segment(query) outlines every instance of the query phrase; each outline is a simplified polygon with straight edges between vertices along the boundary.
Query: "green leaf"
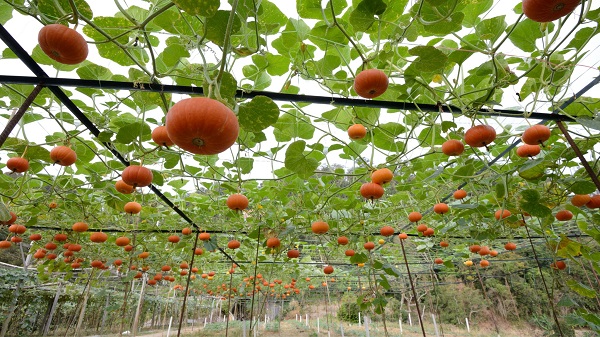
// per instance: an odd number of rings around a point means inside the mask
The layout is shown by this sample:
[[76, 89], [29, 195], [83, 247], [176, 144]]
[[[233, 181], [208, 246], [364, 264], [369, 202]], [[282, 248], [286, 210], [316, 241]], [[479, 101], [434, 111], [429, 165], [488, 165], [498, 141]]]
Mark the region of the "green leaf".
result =
[[294, 138], [311, 139], [313, 136], [315, 128], [310, 121], [310, 119], [295, 109], [291, 109], [280, 117], [274, 127], [273, 133], [277, 141], [282, 142], [290, 141]]
[[[517, 25], [509, 36], [510, 41], [517, 47], [526, 52], [532, 52], [537, 49], [536, 44], [537, 39], [543, 38], [543, 33], [540, 29], [540, 24], [532, 20], [521, 20]], [[509, 31], [512, 29], [514, 25], [512, 25], [506, 30]]]
[[0, 24], [5, 26], [6, 22], [12, 18], [13, 8], [8, 3], [4, 2], [0, 2]]
[[193, 16], [197, 15], [206, 17], [210, 17], [214, 16], [217, 12], [220, 5], [220, 0], [173, 0], [173, 2], [180, 8], [187, 13]]
[[349, 259], [352, 264], [364, 263], [368, 261], [368, 256], [364, 253], [357, 253]]
[[502, 183], [497, 183], [495, 184], [496, 196], [497, 199], [503, 199], [506, 194], [506, 187], [504, 183], [504, 179], [502, 177], [501, 179]]
[[585, 297], [592, 298], [596, 297], [596, 292], [588, 286], [584, 285], [577, 281], [573, 279], [570, 279], [566, 281], [566, 283], [571, 289], [580, 295]]
[[[126, 49], [132, 57], [128, 56], [116, 43], [98, 43], [96, 46], [101, 57], [111, 60], [122, 66], [128, 66], [135, 65], [135, 62], [132, 58], [145, 62], [150, 59], [144, 49], [132, 47]], [[130, 38], [134, 39], [134, 33], [131, 29], [133, 24], [128, 19], [116, 17], [97, 17], [93, 19], [93, 23], [105, 32], [110, 32], [111, 36], [118, 37], [114, 40], [122, 45], [126, 45], [130, 42]], [[108, 38], [102, 34], [90, 25], [83, 26], [83, 32], [97, 42], [105, 42]]]
[[570, 191], [576, 194], [588, 194], [592, 193], [596, 191], [596, 187], [595, 184], [586, 180], [579, 180], [571, 185], [569, 188]]
[[86, 64], [78, 67], [76, 71], [82, 80], [83, 79], [106, 80], [110, 80], [113, 75], [111, 71], [108, 68], [91, 63], [86, 62]]
[[249, 132], [259, 132], [276, 123], [279, 117], [279, 108], [275, 102], [270, 98], [265, 96], [255, 96], [250, 102], [244, 103], [239, 106], [239, 111], [238, 116], [240, 127]]
[[410, 55], [417, 56], [419, 57], [411, 64], [411, 67], [414, 67], [417, 73], [423, 72], [432, 73], [437, 73], [442, 71], [446, 64], [448, 58], [446, 54], [436, 48], [432, 46], [418, 46], [409, 50]]
[[[322, 0], [296, 0], [296, 7], [298, 14], [301, 18], [323, 20], [325, 16], [328, 20], [332, 20], [331, 13], [330, 4], [331, 0], [327, 2], [326, 8], [322, 6]], [[346, 0], [333, 0], [333, 4], [335, 11], [336, 16], [340, 15], [347, 6]]]
[[253, 167], [254, 159], [252, 158], [242, 157], [237, 160], [241, 173], [244, 174], [250, 174]]
[[121, 127], [117, 133], [116, 138], [116, 142], [124, 144], [128, 144], [138, 138], [141, 138], [141, 141], [148, 140], [151, 134], [151, 130], [147, 123], [140, 122], [135, 122]]
[[520, 193], [522, 197], [525, 201], [533, 203], [537, 203], [540, 199], [540, 195], [538, 191], [534, 189], [527, 189], [520, 192]]
[[492, 44], [502, 35], [504, 30], [506, 27], [505, 16], [499, 16], [487, 19], [480, 22], [476, 27], [476, 32], [482, 40], [488, 40]]
[[527, 180], [535, 180], [540, 178], [544, 176], [547, 163], [541, 158], [532, 160], [528, 160], [526, 164], [522, 165], [519, 169], [519, 176]]
[[3, 222], [7, 221], [11, 219], [10, 211], [9, 210], [4, 203], [0, 202], [0, 221], [4, 221]]
[[306, 144], [304, 140], [298, 140], [289, 145], [288, 149], [286, 150], [285, 163], [285, 167], [290, 170], [298, 174], [302, 178], [306, 178], [310, 177], [319, 166], [319, 162], [315, 159], [306, 155], [304, 151]]
[[584, 27], [578, 30], [577, 30], [573, 38], [566, 47], [566, 49], [573, 48], [579, 50], [587, 43], [592, 36], [598, 33], [596, 29], [589, 27]]
[[353, 26], [355, 31], [367, 31], [372, 25], [376, 19], [375, 17], [380, 15], [384, 13], [387, 7], [386, 3], [381, 0], [362, 0], [350, 14], [349, 21]]
[[581, 255], [581, 249], [582, 245], [578, 242], [573, 240], [568, 239], [566, 236], [562, 236], [558, 247], [557, 253], [556, 251], [557, 256], [565, 258], [574, 257]]
[[587, 117], [577, 117], [576, 120], [578, 123], [588, 128], [590, 128], [596, 130], [600, 130], [600, 118], [592, 118], [594, 119]]
[[542, 218], [547, 217], [552, 215], [552, 211], [547, 207], [544, 205], [538, 203], [530, 202], [521, 202], [520, 205], [521, 209], [526, 212], [533, 216]]
[[[43, 15], [45, 19], [49, 21], [49, 23], [59, 23], [57, 19], [63, 19], [59, 22], [65, 24], [66, 22], [64, 13], [72, 13], [72, 10], [68, 0], [37, 0], [37, 8]], [[92, 19], [93, 15], [91, 8], [85, 0], [75, 0], [74, 4], [76, 7], [79, 14], [87, 18]]]
[[[206, 20], [206, 38], [211, 41], [220, 46], [223, 46], [229, 18], [231, 11], [219, 10], [217, 13]], [[241, 27], [241, 22], [239, 18], [233, 14], [234, 18], [230, 35], [238, 33]]]

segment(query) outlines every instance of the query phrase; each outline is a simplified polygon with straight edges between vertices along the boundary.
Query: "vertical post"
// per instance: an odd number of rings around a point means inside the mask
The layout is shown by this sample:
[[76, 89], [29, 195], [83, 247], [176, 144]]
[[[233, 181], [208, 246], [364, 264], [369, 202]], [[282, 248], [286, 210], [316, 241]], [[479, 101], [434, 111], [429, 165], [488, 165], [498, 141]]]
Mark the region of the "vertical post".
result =
[[298, 321], [298, 314], [295, 314], [295, 320]]
[[361, 312], [359, 312], [358, 315], [358, 325], [360, 328], [361, 324]]
[[404, 245], [404, 240], [400, 240], [402, 250], [404, 259], [405, 265], [407, 269], [407, 273], [411, 287], [412, 292], [415, 299], [415, 305], [417, 310], [419, 321], [421, 328], [423, 336], [424, 337], [426, 337], [426, 335], [423, 324], [421, 312], [419, 308], [419, 303], [418, 305], [419, 299], [415, 290], [411, 275], [410, 270], [406, 256]]
[[341, 336], [344, 337], [345, 337], [344, 334], [343, 324], [341, 323], [340, 322], [340, 326]]
[[412, 320], [410, 311], [409, 310], [408, 315], [409, 325], [412, 326]]
[[54, 313], [55, 313], [58, 302], [62, 288], [62, 282], [59, 282], [57, 291], [52, 305], [48, 319], [44, 327], [43, 332], [43, 336], [45, 336], [48, 334], [53, 317]]
[[2, 146], [14, 128], [18, 123], [21, 119], [26, 111], [33, 102], [43, 87], [42, 85], [38, 84], [27, 97], [21, 106], [13, 116], [11, 117], [0, 136], [0, 148]]
[[247, 331], [246, 322], [244, 319], [242, 322], [242, 328], [243, 332], [242, 336], [245, 337], [247, 337]]
[[432, 313], [431, 315], [433, 322], [436, 335], [436, 337], [439, 337], [439, 333], [435, 317], [436, 316]]
[[365, 316], [364, 317], [365, 336], [367, 337], [370, 337], [370, 332], [369, 327], [370, 319], [368, 315], [367, 315]]
[[470, 333], [470, 330], [469, 321], [467, 317], [465, 317], [466, 327], [468, 332]]
[[132, 335], [135, 337], [137, 334], [138, 330], [139, 320], [141, 312], [143, 299], [147, 282], [147, 275], [148, 274], [144, 273], [142, 279], [141, 289], [135, 314], [134, 319], [132, 330]]
[[[192, 272], [189, 272], [187, 276], [187, 279], [182, 306], [179, 322], [177, 337], [179, 337], [181, 333], [182, 324], [186, 306], [187, 299], [189, 291], [189, 286], [191, 279]], [[199, 233], [199, 229], [195, 233], [194, 247], [193, 245], [191, 256], [192, 255], [189, 266], [190, 271], [193, 267], [195, 254], [195, 250], [197, 247]], [[194, 224], [197, 230], [199, 228]]]
[[207, 317], [204, 318], [204, 323], [203, 328], [206, 327], [207, 321]]
[[402, 320], [403, 319], [399, 318], [399, 326], [401, 336], [403, 333]]
[[172, 324], [173, 318], [173, 316], [171, 316], [169, 322], [167, 333], [166, 337], [169, 337]]

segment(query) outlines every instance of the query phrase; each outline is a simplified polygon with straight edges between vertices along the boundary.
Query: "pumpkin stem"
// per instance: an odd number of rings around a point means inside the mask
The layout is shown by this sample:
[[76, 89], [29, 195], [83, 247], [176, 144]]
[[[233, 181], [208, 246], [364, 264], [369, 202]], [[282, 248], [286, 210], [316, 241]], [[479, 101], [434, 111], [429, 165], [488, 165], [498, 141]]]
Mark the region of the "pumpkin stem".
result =
[[192, 143], [198, 147], [200, 147], [204, 146], [204, 141], [200, 138], [194, 138], [192, 141]]

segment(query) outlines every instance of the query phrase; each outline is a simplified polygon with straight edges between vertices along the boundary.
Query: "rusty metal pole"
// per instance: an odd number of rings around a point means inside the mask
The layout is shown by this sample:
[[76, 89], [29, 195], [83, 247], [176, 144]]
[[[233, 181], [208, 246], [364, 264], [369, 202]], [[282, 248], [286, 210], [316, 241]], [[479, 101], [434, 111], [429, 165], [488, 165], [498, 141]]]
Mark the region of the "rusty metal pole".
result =
[[194, 246], [192, 249], [192, 255], [189, 267], [189, 271], [187, 276], [187, 280], [185, 290], [179, 322], [178, 332], [177, 333], [177, 337], [180, 337], [181, 331], [185, 310], [188, 294], [191, 277], [192, 273], [191, 271], [193, 267], [196, 247], [197, 249], [199, 231], [197, 226], [194, 223], [194, 227], [196, 227], [195, 236]]
[[26, 98], [22, 105], [12, 117], [11, 117], [0, 136], [0, 148], [2, 146], [14, 128], [21, 119], [25, 113], [44, 86], [39, 84], [38, 84]]
[[565, 137], [570, 146], [576, 154], [580, 161], [583, 166], [595, 185], [600, 192], [600, 181], [594, 171], [589, 164], [583, 155], [583, 154], [568, 132], [563, 122], [557, 120], [556, 124], [561, 131]]

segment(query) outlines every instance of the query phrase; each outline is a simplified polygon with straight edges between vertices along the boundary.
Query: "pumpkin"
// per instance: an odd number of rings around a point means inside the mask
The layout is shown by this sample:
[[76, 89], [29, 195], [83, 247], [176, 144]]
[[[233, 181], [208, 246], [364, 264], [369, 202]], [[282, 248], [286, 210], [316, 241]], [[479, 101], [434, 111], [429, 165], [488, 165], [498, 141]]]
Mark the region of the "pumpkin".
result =
[[380, 235], [388, 237], [394, 235], [394, 228], [390, 226], [385, 226], [380, 229]]
[[433, 211], [438, 214], [442, 214], [442, 215], [449, 212], [449, 206], [445, 203], [437, 203], [439, 204], [435, 204], [433, 208]]
[[172, 268], [168, 265], [164, 265], [161, 267], [161, 271], [166, 272], [170, 271], [171, 269]]
[[440, 244], [441, 247], [445, 248], [449, 246], [449, 243], [446, 241], [441, 241]]
[[26, 229], [26, 227], [22, 225], [18, 224], [13, 224], [8, 227], [9, 232], [17, 234], [21, 234], [25, 233]]
[[43, 258], [45, 257], [47, 252], [43, 249], [39, 249], [33, 254], [34, 258], [39, 259]]
[[490, 261], [484, 260], [482, 259], [479, 264], [481, 264], [479, 265], [483, 268], [488, 267], [490, 263], [488, 262]]
[[158, 281], [162, 280], [163, 279], [163, 275], [160, 273], [158, 273], [154, 275], [153, 280]]
[[152, 131], [151, 136], [152, 140], [157, 144], [160, 146], [163, 146], [168, 147], [173, 145], [174, 144], [171, 140], [168, 135], [166, 126], [158, 126]]
[[539, 145], [533, 145], [526, 144], [519, 146], [516, 150], [517, 155], [520, 157], [525, 158], [529, 158], [538, 155], [541, 151], [541, 149]]
[[389, 182], [393, 179], [393, 172], [387, 168], [381, 168], [383, 169], [378, 169], [372, 172], [371, 177], [371, 182], [381, 185], [385, 184]]
[[48, 205], [49, 209], [56, 209], [58, 206], [59, 205], [55, 202], [50, 202]]
[[171, 243], [178, 243], [180, 241], [180, 237], [177, 235], [171, 235], [168, 237], [168, 241]]
[[38, 42], [43, 52], [51, 58], [56, 61], [63, 64], [77, 64], [82, 62], [88, 57], [88, 46], [83, 36], [73, 29], [60, 24], [50, 24], [43, 27], [38, 34]]
[[63, 242], [67, 241], [68, 238], [66, 234], [62, 233], [61, 233], [54, 235], [54, 240], [58, 242]]
[[485, 246], [482, 246], [480, 250], [479, 249], [478, 254], [482, 256], [489, 255], [491, 251], [490, 251], [489, 247]]
[[266, 243], [267, 247], [272, 248], [276, 248], [280, 246], [280, 240], [278, 238], [274, 237], [270, 238], [269, 238]]
[[422, 217], [421, 213], [412, 211], [414, 212], [409, 213], [408, 218], [410, 222], [417, 222], [421, 220], [422, 218]]
[[382, 186], [378, 184], [370, 182], [361, 185], [360, 190], [360, 194], [365, 198], [371, 200], [378, 199], [382, 197], [384, 193], [384, 190]]
[[425, 232], [427, 230], [428, 226], [425, 224], [419, 224], [417, 227], [417, 231], [420, 232]]
[[201, 255], [203, 254], [203, 250], [200, 248], [196, 248], [194, 251], [194, 255]]
[[29, 240], [32, 241], [37, 241], [42, 239], [42, 238], [41, 234], [37, 233], [36, 233], [29, 235]]
[[290, 258], [298, 258], [300, 254], [301, 253], [297, 250], [289, 250], [287, 253], [287, 257]]
[[550, 265], [552, 269], [564, 270], [566, 267], [566, 263], [564, 261], [560, 260], [555, 262]]
[[211, 155], [220, 153], [231, 147], [237, 139], [239, 131], [239, 126], [237, 118], [233, 111], [220, 102], [209, 98], [201, 97], [195, 97], [182, 100], [173, 105], [167, 114], [166, 119], [166, 126], [168, 135], [172, 142], [177, 145], [182, 149], [195, 154]]
[[353, 124], [348, 128], [347, 132], [350, 138], [354, 140], [356, 140], [361, 139], [365, 137], [367, 133], [367, 129], [361, 124]]
[[591, 209], [600, 208], [600, 194], [595, 195], [591, 196], [590, 200], [587, 204], [586, 202], [586, 207], [587, 207]]
[[494, 215], [497, 220], [503, 219], [510, 216], [511, 214], [511, 212], [505, 209], [501, 210], [497, 210]]
[[236, 249], [240, 247], [241, 243], [237, 240], [232, 240], [230, 241], [229, 241], [227, 246], [228, 246], [229, 249]]
[[226, 203], [229, 209], [240, 211], [245, 209], [248, 207], [249, 201], [247, 197], [242, 194], [237, 193], [230, 195], [227, 199]]
[[141, 212], [142, 207], [139, 203], [135, 202], [127, 202], [124, 207], [124, 211], [128, 214], [137, 214]]
[[130, 165], [123, 170], [122, 175], [122, 180], [128, 185], [135, 187], [142, 187], [150, 185], [153, 179], [153, 175], [151, 170], [142, 166], [136, 165]]
[[134, 248], [132, 245], [126, 245], [125, 247], [124, 245], [124, 250], [128, 252], [132, 251]]
[[339, 245], [347, 245], [349, 241], [349, 239], [345, 236], [341, 236], [337, 238], [337, 241]]
[[58, 247], [55, 243], [51, 242], [49, 242], [45, 244], [44, 248], [48, 250], [53, 250], [57, 248]]
[[460, 190], [456, 190], [453, 194], [453, 197], [458, 200], [463, 199], [467, 196], [467, 192], [465, 190], [459, 189]]
[[522, 0], [522, 9], [524, 14], [530, 19], [537, 22], [551, 22], [569, 14], [580, 4], [581, 0]]
[[81, 251], [82, 247], [81, 245], [77, 244], [69, 244], [68, 249], [68, 250], [73, 252], [77, 252]]
[[505, 244], [504, 248], [509, 251], [516, 250], [517, 247], [515, 243], [509, 242]]
[[544, 125], [538, 124], [530, 127], [525, 130], [522, 135], [521, 138], [524, 143], [530, 145], [536, 145], [541, 144], [550, 138], [551, 132], [549, 128]]
[[585, 205], [591, 200], [591, 196], [590, 196], [586, 194], [577, 194], [573, 196], [571, 200], [571, 204], [577, 207], [580, 207]]
[[324, 266], [323, 272], [328, 275], [333, 273], [334, 272], [334, 268], [331, 266], [326, 266], [325, 268]]
[[17, 215], [14, 212], [10, 211], [10, 215], [11, 217], [9, 220], [5, 221], [0, 221], [0, 224], [5, 225], [10, 225], [14, 223], [17, 219]]
[[498, 256], [499, 252], [495, 250], [491, 250], [489, 255], [493, 257], [494, 257]]
[[28, 170], [29, 168], [29, 163], [27, 159], [20, 157], [13, 157], [9, 159], [8, 160], [6, 164], [6, 165], [8, 169], [15, 173], [22, 173]]
[[443, 259], [441, 258], [436, 258], [434, 261], [435, 264], [443, 264]]
[[206, 241], [210, 240], [210, 234], [205, 232], [198, 234], [198, 239], [200, 239], [202, 241]]
[[9, 241], [5, 240], [1, 241], [0, 242], [0, 249], [7, 249], [11, 247], [12, 245], [13, 244]]
[[115, 184], [115, 189], [119, 192], [125, 194], [130, 194], [134, 192], [135, 190], [135, 188], [133, 186], [129, 185], [126, 183], [121, 179], [122, 180], [118, 180]]
[[572, 219], [573, 217], [573, 213], [568, 210], [561, 210], [556, 213], [555, 218], [560, 221], [567, 221]]
[[188, 263], [187, 262], [183, 262], [181, 263], [180, 264], [180, 269], [188, 269], [189, 267]]
[[375, 244], [372, 242], [368, 242], [363, 245], [364, 249], [369, 250], [369, 251], [375, 248]]
[[388, 76], [382, 71], [378, 69], [369, 69], [361, 71], [355, 78], [354, 81], [354, 89], [356, 93], [360, 96], [364, 98], [375, 98], [383, 94], [387, 90], [389, 83]]
[[400, 240], [404, 240], [408, 238], [408, 237], [407, 233], [403, 233], [405, 232], [401, 233], [398, 236], [398, 237]]
[[103, 264], [103, 262], [99, 260], [94, 260], [91, 262], [91, 266], [94, 268], [100, 268]]
[[477, 125], [469, 129], [465, 134], [464, 139], [467, 144], [472, 147], [486, 147], [494, 141], [496, 137], [496, 132], [492, 126], [486, 125]]
[[15, 243], [19, 243], [23, 241], [22, 237], [17, 236], [13, 236], [11, 239], [11, 242]]
[[50, 151], [50, 156], [51, 160], [54, 164], [58, 164], [62, 166], [69, 166], [76, 162], [77, 158], [76, 152], [69, 147], [65, 146], [57, 146]]
[[464, 146], [462, 142], [458, 140], [453, 139], [445, 141], [442, 145], [442, 151], [445, 155], [450, 156], [458, 156], [464, 152]]
[[345, 255], [350, 257], [355, 255], [355, 251], [351, 249], [349, 249], [345, 251]]
[[106, 241], [108, 237], [106, 233], [100, 232], [94, 232], [90, 234], [90, 240], [93, 242], [98, 243], [102, 243]]
[[429, 237], [434, 235], [435, 231], [433, 228], [428, 227], [423, 233], [424, 236]]
[[72, 225], [72, 230], [75, 232], [84, 232], [88, 230], [89, 228], [89, 227], [86, 223], [82, 222], [77, 222]]
[[322, 221], [318, 220], [320, 221], [316, 221], [311, 224], [311, 229], [313, 233], [318, 234], [325, 234], [329, 230], [329, 226], [327, 222]]
[[474, 244], [476, 245], [471, 245], [469, 248], [470, 252], [474, 253], [478, 253], [481, 248], [481, 246]]
[[57, 255], [52, 253], [48, 254], [46, 256], [47, 259], [52, 260], [56, 259], [57, 257]]
[[138, 253], [138, 258], [143, 259], [145, 259], [149, 257], [150, 253], [146, 251], [147, 252], [143, 252], [139, 254]]

